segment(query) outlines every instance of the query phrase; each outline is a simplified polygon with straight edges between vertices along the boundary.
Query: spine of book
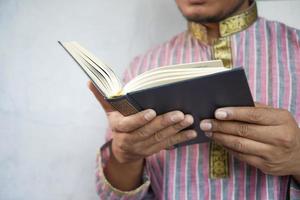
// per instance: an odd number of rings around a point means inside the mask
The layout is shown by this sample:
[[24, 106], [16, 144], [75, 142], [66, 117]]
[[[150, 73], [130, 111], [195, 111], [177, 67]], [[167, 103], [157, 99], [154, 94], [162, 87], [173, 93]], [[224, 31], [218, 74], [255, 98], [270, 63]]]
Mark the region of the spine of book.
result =
[[137, 113], [140, 109], [138, 105], [135, 104], [137, 103], [131, 102], [133, 101], [129, 98], [130, 97], [126, 95], [118, 97], [109, 99], [107, 99], [107, 100], [113, 108], [114, 108], [122, 114], [122, 115], [127, 116]]

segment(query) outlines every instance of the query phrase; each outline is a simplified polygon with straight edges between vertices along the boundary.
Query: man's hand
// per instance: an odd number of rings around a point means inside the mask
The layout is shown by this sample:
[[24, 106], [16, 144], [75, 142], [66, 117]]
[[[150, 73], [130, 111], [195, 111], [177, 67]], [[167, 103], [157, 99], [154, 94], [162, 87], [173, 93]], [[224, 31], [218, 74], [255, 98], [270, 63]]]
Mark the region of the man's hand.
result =
[[196, 132], [193, 130], [182, 130], [188, 127], [193, 123], [193, 117], [190, 115], [185, 115], [179, 111], [174, 111], [158, 116], [157, 117], [154, 110], [149, 109], [130, 116], [123, 116], [117, 111], [113, 110], [111, 106], [106, 102], [102, 96], [91, 82], [89, 82], [89, 87], [106, 112], [111, 130], [112, 130], [112, 155], [104, 171], [111, 184], [121, 190], [128, 190], [135, 189], [140, 183], [144, 158], [165, 149], [171, 148], [173, 145], [187, 141], [196, 137]]
[[113, 136], [112, 147], [112, 151], [116, 159], [121, 163], [125, 163], [139, 160], [165, 149], [169, 148], [176, 144], [192, 139], [196, 136], [196, 132], [192, 130], [181, 131], [193, 123], [193, 119], [191, 115], [185, 115], [179, 111], [175, 111], [164, 114], [157, 117], [155, 111], [149, 109], [130, 116], [124, 117], [118, 112], [112, 112], [108, 114], [108, 118]]
[[278, 176], [287, 175], [293, 175], [300, 183], [300, 130], [296, 122], [290, 113], [286, 110], [273, 108], [256, 104], [256, 107], [229, 107], [216, 110], [215, 115], [216, 119], [209, 119], [201, 121], [200, 128], [217, 143], [228, 149], [234, 156], [243, 161], [262, 170], [264, 173]]

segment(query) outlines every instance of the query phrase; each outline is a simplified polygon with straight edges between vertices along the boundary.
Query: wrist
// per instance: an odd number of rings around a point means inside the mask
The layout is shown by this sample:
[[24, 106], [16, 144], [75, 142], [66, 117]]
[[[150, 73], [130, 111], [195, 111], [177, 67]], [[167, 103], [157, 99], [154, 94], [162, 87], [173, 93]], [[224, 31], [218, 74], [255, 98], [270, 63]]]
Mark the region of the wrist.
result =
[[131, 161], [124, 162], [120, 162], [116, 157], [113, 152], [111, 152], [108, 163], [110, 163], [112, 165], [122, 167], [124, 169], [131, 169], [133, 171], [139, 171], [139, 169], [143, 168], [144, 163], [144, 159], [143, 158]]
[[125, 163], [121, 163], [116, 160], [112, 154], [111, 155], [106, 165], [103, 170], [105, 176], [112, 186], [120, 190], [125, 191], [130, 191], [135, 189], [139, 187], [142, 183], [143, 179], [144, 159], [139, 160], [137, 161]]
[[112, 150], [111, 144], [110, 146], [110, 151], [108, 159], [106, 164], [104, 165], [103, 170], [105, 177], [108, 181], [113, 187], [122, 191], [130, 191], [135, 189], [142, 185], [143, 181], [143, 176], [144, 164], [145, 160], [142, 158], [137, 160], [125, 162], [120, 162], [115, 156]]

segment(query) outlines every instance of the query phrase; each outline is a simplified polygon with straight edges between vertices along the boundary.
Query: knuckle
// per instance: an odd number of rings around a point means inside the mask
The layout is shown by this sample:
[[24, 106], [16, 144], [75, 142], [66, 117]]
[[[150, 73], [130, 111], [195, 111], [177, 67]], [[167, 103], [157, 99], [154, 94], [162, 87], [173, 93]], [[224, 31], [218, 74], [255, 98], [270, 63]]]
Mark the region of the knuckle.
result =
[[165, 148], [168, 149], [168, 148], [172, 147], [173, 143], [172, 145], [172, 139], [170, 138], [171, 139], [167, 139], [163, 147], [161, 148]]
[[136, 132], [139, 138], [144, 138], [148, 137], [148, 131], [146, 127], [140, 129], [139, 128]]
[[269, 174], [270, 168], [271, 167], [267, 164], [263, 164], [260, 168], [261, 171], [265, 174]]
[[183, 142], [191, 139], [188, 135], [188, 133], [191, 131], [186, 131], [182, 132], [179, 136], [181, 136], [179, 138], [179, 142]]
[[126, 123], [124, 119], [122, 119], [118, 121], [117, 124], [117, 128], [116, 126], [117, 130], [126, 131], [127, 131], [126, 128]]
[[216, 120], [213, 120], [211, 121], [212, 125], [212, 129], [215, 131], [221, 130], [222, 128], [222, 123], [217, 122]]
[[237, 132], [238, 136], [245, 137], [247, 137], [249, 133], [249, 125], [245, 124], [240, 124], [239, 126], [238, 124]]
[[176, 136], [172, 137], [170, 137], [167, 141], [166, 148], [171, 148], [173, 145], [178, 143], [178, 137]]
[[121, 149], [123, 151], [127, 151], [127, 147], [126, 143], [120, 142], [118, 145], [119, 149]]
[[154, 138], [156, 142], [159, 142], [163, 140], [164, 138], [162, 132], [158, 132], [154, 134]]
[[287, 149], [292, 148], [295, 141], [295, 139], [291, 134], [287, 134], [284, 136], [282, 136], [277, 139], [281, 145], [282, 146], [286, 148]]
[[117, 142], [117, 146], [118, 146], [120, 150], [125, 151], [127, 151], [129, 149], [129, 145], [128, 138], [124, 136], [122, 137], [118, 137]]
[[285, 138], [284, 136], [283, 144], [287, 147], [291, 147], [293, 143], [294, 139], [295, 138], [291, 136], [293, 135], [287, 134]]
[[211, 121], [212, 125], [212, 131], [218, 132], [216, 131], [223, 132], [225, 131], [226, 132], [229, 127], [228, 128], [227, 122], [224, 122], [216, 120], [213, 120]]
[[119, 122], [117, 122], [113, 120], [110, 120], [108, 121], [110, 129], [114, 132], [121, 132], [118, 127]]
[[127, 152], [127, 150], [123, 143], [122, 143], [118, 141], [117, 143], [116, 141], [116, 146], [115, 151], [119, 153], [117, 154], [125, 154], [123, 153]]
[[113, 133], [118, 132], [120, 131], [118, 130], [116, 125], [110, 123], [109, 125], [111, 130]]
[[249, 113], [249, 120], [253, 122], [258, 122], [262, 120], [262, 115], [259, 111], [259, 110], [254, 108], [250, 110]]
[[268, 163], [264, 163], [261, 167], [261, 171], [266, 174], [275, 175], [279, 172], [278, 171], [276, 167], [273, 163], [267, 162]]
[[173, 132], [177, 132], [181, 130], [185, 127], [185, 125], [181, 123], [178, 123], [172, 126]]
[[233, 149], [234, 149], [239, 152], [242, 152], [243, 151], [245, 147], [244, 148], [244, 144], [241, 144], [243, 143], [239, 140], [237, 140], [233, 142]]
[[278, 159], [278, 157], [279, 159], [281, 154], [280, 152], [275, 150], [274, 152], [273, 148], [267, 148], [264, 150], [264, 154], [262, 156], [265, 160], [269, 161], [273, 161]]
[[169, 121], [168, 118], [169, 120], [169, 115], [167, 114], [162, 115], [159, 119], [160, 125], [163, 127], [165, 127], [169, 125]]
[[176, 138], [176, 144], [179, 143], [190, 140], [191, 139], [188, 135], [189, 132], [190, 134], [190, 131], [184, 131], [182, 132], [178, 134], [177, 134], [175, 138]]

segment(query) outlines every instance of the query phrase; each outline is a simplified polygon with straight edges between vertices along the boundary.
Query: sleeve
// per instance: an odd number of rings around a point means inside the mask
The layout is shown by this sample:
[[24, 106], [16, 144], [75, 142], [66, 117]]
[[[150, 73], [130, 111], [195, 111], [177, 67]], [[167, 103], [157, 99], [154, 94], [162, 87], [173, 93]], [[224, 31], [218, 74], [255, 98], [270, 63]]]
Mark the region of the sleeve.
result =
[[289, 190], [290, 200], [300, 200], [300, 183], [296, 182], [296, 181], [292, 176], [291, 178], [289, 188]]
[[122, 191], [118, 189], [113, 187], [106, 178], [103, 172], [103, 170], [110, 156], [110, 149], [111, 139], [110, 141], [103, 145], [99, 151], [97, 155], [96, 174], [96, 181], [97, 193], [100, 199], [108, 199], [115, 200], [122, 199], [131, 200], [150, 199], [154, 199], [154, 195], [151, 189], [150, 184], [150, 176], [147, 164], [145, 165], [143, 175], [143, 184], [134, 190], [130, 191]]

